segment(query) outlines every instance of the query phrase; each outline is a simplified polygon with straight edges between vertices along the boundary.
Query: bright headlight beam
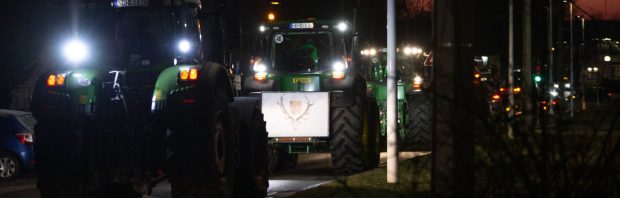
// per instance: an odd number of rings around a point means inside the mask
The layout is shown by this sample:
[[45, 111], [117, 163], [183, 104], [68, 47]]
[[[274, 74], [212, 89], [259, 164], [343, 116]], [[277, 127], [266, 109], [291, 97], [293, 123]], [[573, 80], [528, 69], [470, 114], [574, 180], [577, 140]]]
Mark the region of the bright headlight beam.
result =
[[183, 53], [186, 53], [190, 51], [191, 47], [191, 43], [189, 41], [185, 40], [181, 40], [178, 44], [178, 46], [179, 50]]
[[338, 30], [342, 32], [344, 32], [348, 29], [348, 25], [344, 22], [340, 22], [337, 26]]
[[339, 61], [335, 61], [337, 62], [334, 62], [333, 66], [333, 70], [336, 71], [342, 71], [346, 69], [345, 65], [343, 65], [345, 64]]
[[415, 76], [414, 79], [414, 83], [422, 83], [422, 79], [423, 80], [420, 76]]
[[63, 54], [68, 61], [75, 64], [84, 61], [88, 56], [88, 48], [85, 43], [84, 44], [81, 40], [75, 39], [73, 39], [65, 44], [62, 49], [63, 53]]
[[370, 49], [368, 52], [369, 55], [373, 56], [378, 52], [374, 49]]
[[551, 96], [555, 97], [556, 95], [557, 97], [558, 93], [556, 90], [553, 90], [549, 92]]
[[267, 68], [265, 64], [261, 63], [258, 63], [253, 66], [253, 70], [256, 72], [266, 72]]

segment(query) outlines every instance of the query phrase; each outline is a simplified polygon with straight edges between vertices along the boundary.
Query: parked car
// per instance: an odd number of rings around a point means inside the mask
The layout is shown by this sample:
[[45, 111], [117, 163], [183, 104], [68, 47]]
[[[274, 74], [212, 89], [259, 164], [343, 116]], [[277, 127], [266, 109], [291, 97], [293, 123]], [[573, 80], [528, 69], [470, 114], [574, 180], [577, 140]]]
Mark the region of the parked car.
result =
[[34, 166], [35, 162], [33, 150], [34, 128], [36, 121], [30, 112], [0, 109], [0, 181], [8, 181], [13, 180], [18, 177], [23, 170], [32, 169]]

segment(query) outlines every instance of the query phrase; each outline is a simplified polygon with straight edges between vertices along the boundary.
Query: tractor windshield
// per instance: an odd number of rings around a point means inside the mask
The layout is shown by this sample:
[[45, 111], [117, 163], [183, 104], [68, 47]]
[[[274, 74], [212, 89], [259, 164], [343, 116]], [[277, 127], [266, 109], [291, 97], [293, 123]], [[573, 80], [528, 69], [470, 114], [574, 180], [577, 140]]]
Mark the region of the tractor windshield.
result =
[[141, 66], [168, 64], [172, 63], [175, 57], [175, 43], [182, 38], [189, 38], [198, 37], [197, 32], [197, 24], [194, 17], [195, 12], [195, 8], [189, 7], [165, 7], [163, 8], [133, 8], [119, 9], [117, 14], [116, 29], [116, 39], [122, 58], [122, 64], [132, 67]]
[[275, 70], [287, 72], [312, 72], [321, 70], [327, 66], [329, 62], [334, 56], [334, 49], [333, 40], [331, 32], [321, 31], [315, 32], [277, 32], [272, 35], [271, 59]]

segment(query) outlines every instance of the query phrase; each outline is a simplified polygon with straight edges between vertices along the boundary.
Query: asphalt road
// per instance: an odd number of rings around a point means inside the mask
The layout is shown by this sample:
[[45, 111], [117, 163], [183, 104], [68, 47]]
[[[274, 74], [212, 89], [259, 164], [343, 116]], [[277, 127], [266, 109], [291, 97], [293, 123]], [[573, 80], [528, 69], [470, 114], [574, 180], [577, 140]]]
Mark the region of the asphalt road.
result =
[[[330, 158], [328, 153], [319, 153], [317, 154], [299, 154], [298, 164], [295, 168], [279, 172], [271, 176], [269, 183], [268, 197], [272, 197], [277, 198], [290, 196], [296, 192], [315, 187], [337, 178], [331, 174]], [[33, 173], [29, 173], [24, 177], [12, 182], [0, 182], [0, 198], [39, 198], [40, 196], [36, 186], [36, 179]], [[170, 185], [167, 181], [163, 181], [156, 186], [151, 196], [153, 198], [170, 198]], [[418, 153], [407, 152], [401, 154], [401, 160], [410, 158], [420, 154]], [[382, 153], [382, 164], [385, 163], [384, 153]]]

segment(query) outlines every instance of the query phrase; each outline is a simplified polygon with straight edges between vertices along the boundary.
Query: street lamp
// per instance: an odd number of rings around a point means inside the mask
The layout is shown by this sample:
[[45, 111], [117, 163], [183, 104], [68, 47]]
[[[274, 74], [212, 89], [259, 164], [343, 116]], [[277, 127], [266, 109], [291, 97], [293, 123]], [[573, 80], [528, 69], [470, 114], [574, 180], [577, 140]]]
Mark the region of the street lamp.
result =
[[607, 56], [604, 56], [604, 61], [606, 62], [610, 62], [611, 61], [611, 57], [609, 55], [605, 55]]
[[404, 48], [404, 54], [407, 55], [418, 55], [422, 53], [424, 51], [421, 48], [417, 47], [410, 47], [408, 46]]

